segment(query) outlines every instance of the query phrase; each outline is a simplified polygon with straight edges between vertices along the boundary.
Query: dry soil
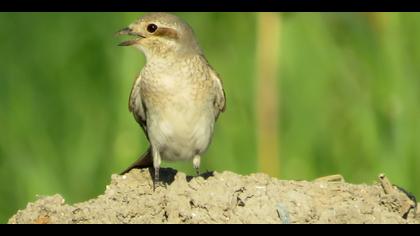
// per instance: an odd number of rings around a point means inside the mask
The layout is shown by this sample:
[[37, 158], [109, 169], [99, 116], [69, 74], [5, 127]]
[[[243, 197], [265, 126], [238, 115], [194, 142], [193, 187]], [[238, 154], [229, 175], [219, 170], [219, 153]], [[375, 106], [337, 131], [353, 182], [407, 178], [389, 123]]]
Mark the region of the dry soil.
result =
[[252, 174], [248, 176], [243, 176], [230, 172], [204, 174], [199, 177], [191, 177], [171, 169], [161, 169], [162, 184], [153, 192], [150, 170], [134, 170], [123, 176], [113, 175], [110, 183], [103, 194], [88, 201], [70, 205], [59, 195], [39, 198], [36, 202], [27, 204], [26, 209], [18, 211], [8, 222], [12, 224], [27, 223], [47, 224], [52, 223], [273, 223], [277, 224], [300, 223], [420, 223], [420, 215], [413, 197], [390, 184], [386, 177], [382, 176], [372, 185], [358, 185], [347, 183], [339, 176], [335, 176], [318, 179], [314, 181], [288, 181], [275, 179], [263, 174]]

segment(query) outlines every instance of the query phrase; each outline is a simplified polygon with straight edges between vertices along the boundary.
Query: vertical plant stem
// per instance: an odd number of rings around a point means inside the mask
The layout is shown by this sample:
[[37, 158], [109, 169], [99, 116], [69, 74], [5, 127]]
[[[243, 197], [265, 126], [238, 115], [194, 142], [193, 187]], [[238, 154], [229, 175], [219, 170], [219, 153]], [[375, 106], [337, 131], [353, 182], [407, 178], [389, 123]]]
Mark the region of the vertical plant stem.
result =
[[259, 170], [273, 176], [279, 176], [280, 161], [279, 148], [278, 126], [280, 118], [278, 108], [279, 108], [278, 79], [279, 53], [281, 22], [279, 13], [266, 13], [257, 13], [258, 36], [257, 34], [257, 86], [256, 99], [257, 129], [258, 161]]

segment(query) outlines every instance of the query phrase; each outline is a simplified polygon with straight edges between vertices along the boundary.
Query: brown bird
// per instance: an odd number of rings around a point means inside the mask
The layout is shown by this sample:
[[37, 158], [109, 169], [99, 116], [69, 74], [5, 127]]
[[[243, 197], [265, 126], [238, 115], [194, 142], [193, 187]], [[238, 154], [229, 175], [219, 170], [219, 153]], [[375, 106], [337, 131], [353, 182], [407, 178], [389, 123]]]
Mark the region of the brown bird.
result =
[[150, 145], [147, 151], [135, 162], [122, 173], [124, 174], [135, 168], [154, 167], [155, 172], [153, 184], [154, 189], [159, 180], [159, 170], [162, 160], [171, 161], [192, 160], [198, 176], [201, 156], [207, 150], [212, 138], [215, 123], [220, 113], [225, 110], [225, 94], [222, 83], [218, 75], [209, 64], [198, 43], [192, 29], [185, 21], [174, 15], [166, 13], [152, 13], [142, 17], [127, 27], [118, 32], [119, 35], [130, 35], [136, 38], [120, 43], [119, 46], [133, 46], [143, 52], [146, 58], [146, 63], [133, 85], [129, 99], [129, 110], [143, 129]]

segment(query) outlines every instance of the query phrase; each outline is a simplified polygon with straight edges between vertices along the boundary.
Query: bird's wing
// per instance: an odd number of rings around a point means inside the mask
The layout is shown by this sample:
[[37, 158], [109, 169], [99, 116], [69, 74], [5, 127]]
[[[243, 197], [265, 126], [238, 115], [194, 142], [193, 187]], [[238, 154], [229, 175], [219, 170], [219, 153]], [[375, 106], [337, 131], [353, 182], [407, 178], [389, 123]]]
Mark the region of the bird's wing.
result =
[[140, 85], [141, 85], [141, 75], [139, 75], [133, 84], [129, 99], [129, 110], [133, 115], [136, 120], [140, 125], [143, 129], [144, 133], [145, 133], [147, 138], [148, 138], [146, 119], [146, 108], [144, 102], [142, 101]]
[[213, 80], [216, 92], [216, 96], [215, 99], [214, 104], [216, 111], [216, 119], [217, 119], [220, 113], [225, 111], [226, 107], [226, 99], [225, 92], [223, 86], [222, 79], [221, 81], [220, 77], [216, 71], [210, 66], [209, 65], [211, 78]]

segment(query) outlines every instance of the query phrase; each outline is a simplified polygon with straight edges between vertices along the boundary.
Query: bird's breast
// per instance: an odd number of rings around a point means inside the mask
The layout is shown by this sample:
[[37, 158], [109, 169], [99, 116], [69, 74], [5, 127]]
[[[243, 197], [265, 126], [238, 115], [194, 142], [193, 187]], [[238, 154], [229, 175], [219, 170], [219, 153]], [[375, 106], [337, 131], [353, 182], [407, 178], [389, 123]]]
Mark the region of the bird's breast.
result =
[[190, 80], [171, 77], [168, 76], [157, 80], [145, 82], [146, 86], [142, 86], [142, 96], [146, 104], [147, 114], [148, 133], [152, 142], [163, 150], [162, 157], [167, 160], [186, 159], [191, 159], [196, 154], [204, 152], [207, 148], [210, 142], [213, 131], [214, 121], [214, 115], [212, 109], [213, 103], [206, 95], [205, 91], [202, 91], [204, 86]]

